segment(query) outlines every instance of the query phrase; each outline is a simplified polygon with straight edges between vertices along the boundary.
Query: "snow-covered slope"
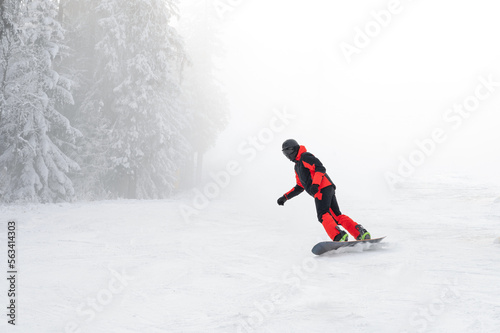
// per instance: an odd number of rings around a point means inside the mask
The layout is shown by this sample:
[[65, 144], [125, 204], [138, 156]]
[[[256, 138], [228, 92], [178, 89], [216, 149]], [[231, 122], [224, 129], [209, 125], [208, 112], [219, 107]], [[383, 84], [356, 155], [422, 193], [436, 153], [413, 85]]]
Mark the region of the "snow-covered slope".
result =
[[193, 202], [187, 199], [159, 201], [125, 201], [1, 207], [1, 236], [2, 270], [6, 272], [6, 237], [7, 221], [16, 220], [18, 229], [18, 314], [16, 327], [6, 324], [7, 284], [4, 278], [1, 284], [2, 332], [334, 332], [495, 332], [500, 324], [500, 245], [493, 242], [500, 234], [500, 205], [496, 189], [456, 183], [420, 184], [393, 192], [392, 199], [372, 201], [340, 198], [343, 211], [360, 222], [376, 236], [388, 235], [379, 246], [365, 250], [355, 248], [317, 257], [309, 251], [316, 242], [328, 238], [316, 220], [312, 200], [304, 196], [279, 207], [267, 199], [229, 198], [214, 200], [190, 218], [183, 218], [180, 208]]

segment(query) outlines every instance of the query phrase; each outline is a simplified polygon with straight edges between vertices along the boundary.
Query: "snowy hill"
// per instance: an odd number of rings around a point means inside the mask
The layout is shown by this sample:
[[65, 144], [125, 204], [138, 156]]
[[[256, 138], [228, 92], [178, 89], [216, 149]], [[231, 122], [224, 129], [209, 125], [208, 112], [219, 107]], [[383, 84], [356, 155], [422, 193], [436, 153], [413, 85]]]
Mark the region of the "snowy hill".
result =
[[[2, 332], [348, 332], [495, 332], [500, 324], [500, 245], [493, 242], [500, 234], [498, 192], [491, 188], [452, 183], [415, 185], [396, 191], [391, 199], [374, 202], [343, 200], [343, 210], [368, 228], [374, 236], [388, 235], [379, 246], [365, 250], [355, 248], [317, 257], [309, 251], [316, 242], [327, 238], [320, 224], [314, 220], [312, 203], [305, 197], [279, 208], [274, 201], [255, 200], [256, 206], [246, 206], [244, 200], [224, 199], [215, 200], [198, 215], [186, 220], [181, 216], [180, 207], [190, 201], [182, 199], [159, 201], [117, 201], [86, 203], [16, 206], [2, 206], [1, 247], [5, 257], [6, 222], [15, 219], [18, 229], [18, 315], [16, 328], [1, 320]], [[7, 282], [2, 281], [2, 304], [6, 304]]]

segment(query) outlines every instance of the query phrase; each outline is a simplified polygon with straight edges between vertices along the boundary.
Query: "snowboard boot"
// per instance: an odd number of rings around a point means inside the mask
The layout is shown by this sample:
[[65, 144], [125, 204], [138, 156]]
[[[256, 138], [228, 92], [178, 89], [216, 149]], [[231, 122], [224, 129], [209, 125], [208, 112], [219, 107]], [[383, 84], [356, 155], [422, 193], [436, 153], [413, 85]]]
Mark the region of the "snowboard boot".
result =
[[336, 227], [336, 228], [339, 232], [339, 234], [333, 238], [333, 241], [340, 242], [344, 242], [348, 241], [348, 235], [345, 231], [341, 230], [339, 226]]
[[362, 225], [358, 224], [357, 226], [356, 224], [356, 228], [359, 232], [359, 236], [355, 239], [358, 240], [366, 240], [371, 239], [371, 235], [370, 234]]

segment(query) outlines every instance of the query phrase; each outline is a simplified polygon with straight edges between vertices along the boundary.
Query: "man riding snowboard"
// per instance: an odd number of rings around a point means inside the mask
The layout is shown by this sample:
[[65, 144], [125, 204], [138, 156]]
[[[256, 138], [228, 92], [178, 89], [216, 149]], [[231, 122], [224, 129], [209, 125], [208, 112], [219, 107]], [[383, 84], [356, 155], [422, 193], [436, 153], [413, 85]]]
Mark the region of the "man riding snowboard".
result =
[[318, 159], [312, 154], [308, 152], [304, 146], [300, 146], [295, 140], [289, 139], [284, 142], [282, 146], [282, 151], [286, 157], [295, 163], [295, 170], [297, 185], [277, 200], [279, 205], [284, 205], [285, 202], [301, 193], [305, 190], [309, 195], [314, 196], [318, 219], [325, 229], [329, 237], [334, 241], [347, 241], [348, 235], [339, 225], [346, 229], [356, 240], [363, 240], [371, 238], [370, 233], [361, 225], [356, 223], [349, 217], [341, 213], [335, 194], [336, 187], [330, 178], [326, 173], [326, 169]]

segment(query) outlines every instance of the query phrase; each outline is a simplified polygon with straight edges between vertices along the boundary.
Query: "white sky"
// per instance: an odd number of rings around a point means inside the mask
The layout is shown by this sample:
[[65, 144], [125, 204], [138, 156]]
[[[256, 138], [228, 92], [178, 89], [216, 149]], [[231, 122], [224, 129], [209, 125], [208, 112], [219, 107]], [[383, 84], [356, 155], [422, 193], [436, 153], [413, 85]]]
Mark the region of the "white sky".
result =
[[[496, 147], [500, 140], [499, 130], [500, 86], [496, 88], [456, 130], [442, 118], [446, 110], [474, 95], [480, 77], [492, 76], [493, 81], [500, 82], [500, 24], [497, 1], [441, 1], [417, 0], [385, 1], [347, 1], [243, 0], [227, 2], [236, 5], [223, 16], [224, 40], [227, 53], [223, 65], [223, 79], [231, 104], [231, 122], [208, 157], [216, 169], [230, 159], [243, 160], [235, 147], [245, 142], [247, 137], [258, 133], [269, 124], [274, 106], [285, 107], [298, 116], [283, 132], [276, 134], [275, 139], [266, 145], [266, 152], [259, 152], [256, 159], [268, 167], [282, 168], [281, 142], [288, 137], [296, 138], [345, 179], [380, 182], [387, 171], [397, 172], [400, 156], [406, 158], [417, 149], [415, 141], [430, 138], [434, 128], [442, 128], [447, 138], [416, 170], [414, 176], [422, 177], [436, 173], [456, 173], [483, 181], [495, 178], [500, 166], [500, 158]], [[355, 46], [356, 31], [376, 22], [371, 13], [387, 9], [391, 4], [399, 9], [379, 33], [370, 38], [370, 43], [347, 61], [339, 46], [344, 42]]]

